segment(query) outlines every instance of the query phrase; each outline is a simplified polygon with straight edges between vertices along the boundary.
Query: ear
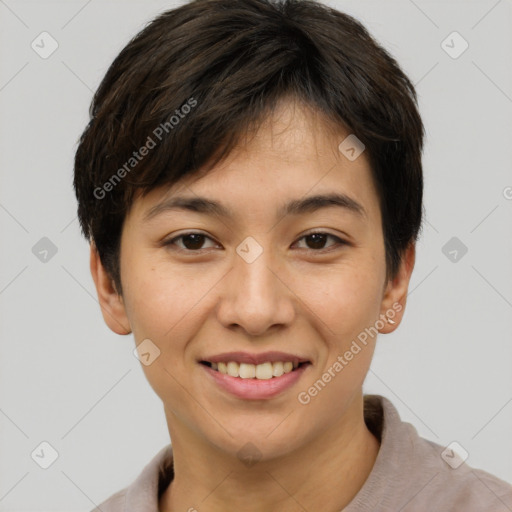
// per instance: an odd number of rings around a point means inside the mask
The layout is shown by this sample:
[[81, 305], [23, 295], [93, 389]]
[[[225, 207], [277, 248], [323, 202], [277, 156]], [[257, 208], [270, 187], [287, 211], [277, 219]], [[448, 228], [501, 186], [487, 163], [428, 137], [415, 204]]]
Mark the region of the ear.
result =
[[[378, 332], [385, 334], [392, 332], [398, 327], [403, 317], [405, 310], [408, 288], [410, 279], [415, 263], [415, 243], [411, 243], [406, 250], [402, 258], [398, 273], [394, 279], [387, 282], [382, 298], [380, 319], [384, 322], [384, 327]], [[391, 322], [386, 320], [391, 318]]]
[[121, 335], [131, 334], [131, 327], [126, 312], [122, 296], [117, 293], [112, 279], [106, 272], [94, 243], [90, 244], [90, 268], [97, 292], [99, 302], [105, 323], [114, 332]]

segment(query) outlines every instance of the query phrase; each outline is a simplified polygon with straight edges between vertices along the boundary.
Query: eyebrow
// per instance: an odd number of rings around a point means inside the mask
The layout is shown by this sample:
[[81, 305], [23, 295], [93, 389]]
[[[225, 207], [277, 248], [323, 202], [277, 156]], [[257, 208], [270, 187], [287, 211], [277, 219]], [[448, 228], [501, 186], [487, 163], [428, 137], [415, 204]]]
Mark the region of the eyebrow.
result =
[[[301, 215], [314, 212], [327, 207], [337, 207], [342, 208], [349, 212], [354, 214], [362, 219], [367, 219], [368, 217], [366, 210], [360, 203], [347, 195], [342, 193], [330, 193], [310, 196], [300, 199], [293, 200], [278, 209], [276, 216], [279, 218], [289, 215]], [[235, 216], [231, 209], [216, 201], [203, 197], [189, 197], [180, 196], [176, 197], [172, 197], [152, 207], [144, 216], [144, 221], [147, 222], [162, 213], [174, 210], [182, 210], [228, 218], [232, 218]]]

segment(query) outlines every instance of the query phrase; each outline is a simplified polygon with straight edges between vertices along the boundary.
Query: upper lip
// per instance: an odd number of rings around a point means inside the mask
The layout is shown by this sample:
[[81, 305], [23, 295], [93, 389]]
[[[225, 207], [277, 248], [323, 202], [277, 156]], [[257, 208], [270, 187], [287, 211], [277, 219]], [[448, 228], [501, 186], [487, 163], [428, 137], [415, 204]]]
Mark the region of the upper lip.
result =
[[244, 363], [258, 365], [267, 362], [285, 362], [290, 361], [295, 364], [299, 364], [303, 362], [309, 362], [309, 359], [303, 357], [288, 353], [276, 351], [270, 351], [257, 354], [253, 354], [246, 352], [236, 351], [238, 352], [229, 352], [202, 358], [201, 361], [211, 362], [213, 363], [234, 361], [240, 363]]

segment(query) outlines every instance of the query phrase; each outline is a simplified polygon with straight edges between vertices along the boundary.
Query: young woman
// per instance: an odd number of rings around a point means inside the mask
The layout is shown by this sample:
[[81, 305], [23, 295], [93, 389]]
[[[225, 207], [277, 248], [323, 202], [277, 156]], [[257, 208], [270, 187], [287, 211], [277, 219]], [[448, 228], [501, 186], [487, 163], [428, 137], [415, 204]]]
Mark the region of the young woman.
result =
[[381, 396], [363, 396], [362, 385], [370, 365], [378, 333], [387, 334], [400, 326], [415, 258], [415, 244], [421, 227], [423, 181], [421, 156], [424, 133], [413, 86], [392, 57], [353, 18], [316, 2], [285, 0], [197, 0], [159, 15], [125, 47], [110, 67], [93, 100], [91, 120], [80, 141], [75, 160], [75, 187], [82, 230], [91, 243], [91, 269], [106, 324], [119, 335], [132, 333], [147, 379], [163, 403], [171, 442], [154, 457], [134, 483], [99, 505], [102, 512], [249, 511], [455, 511], [512, 510], [512, 486], [487, 473], [467, 467], [456, 452], [421, 438], [412, 426], [401, 421], [392, 403]]

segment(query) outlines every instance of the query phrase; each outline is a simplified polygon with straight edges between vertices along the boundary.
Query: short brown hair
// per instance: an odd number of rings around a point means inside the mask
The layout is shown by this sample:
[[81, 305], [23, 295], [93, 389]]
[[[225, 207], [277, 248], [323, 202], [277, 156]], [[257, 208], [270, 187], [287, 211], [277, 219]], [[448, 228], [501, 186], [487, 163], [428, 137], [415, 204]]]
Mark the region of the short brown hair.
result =
[[[83, 233], [96, 246], [102, 262], [120, 294], [119, 248], [123, 223], [137, 192], [144, 194], [161, 185], [172, 185], [185, 176], [213, 166], [229, 153], [248, 129], [262, 121], [283, 97], [292, 96], [318, 111], [329, 121], [349, 130], [365, 144], [380, 202], [388, 279], [395, 276], [405, 249], [416, 240], [421, 229], [423, 182], [421, 155], [423, 145], [424, 129], [418, 110], [414, 86], [395, 61], [370, 35], [361, 23], [350, 16], [311, 0], [196, 0], [160, 14], [129, 42], [112, 63], [95, 94], [90, 109], [90, 121], [80, 139], [75, 158], [74, 185], [78, 203], [78, 215]], [[142, 158], [138, 150], [151, 145], [155, 144]]]

